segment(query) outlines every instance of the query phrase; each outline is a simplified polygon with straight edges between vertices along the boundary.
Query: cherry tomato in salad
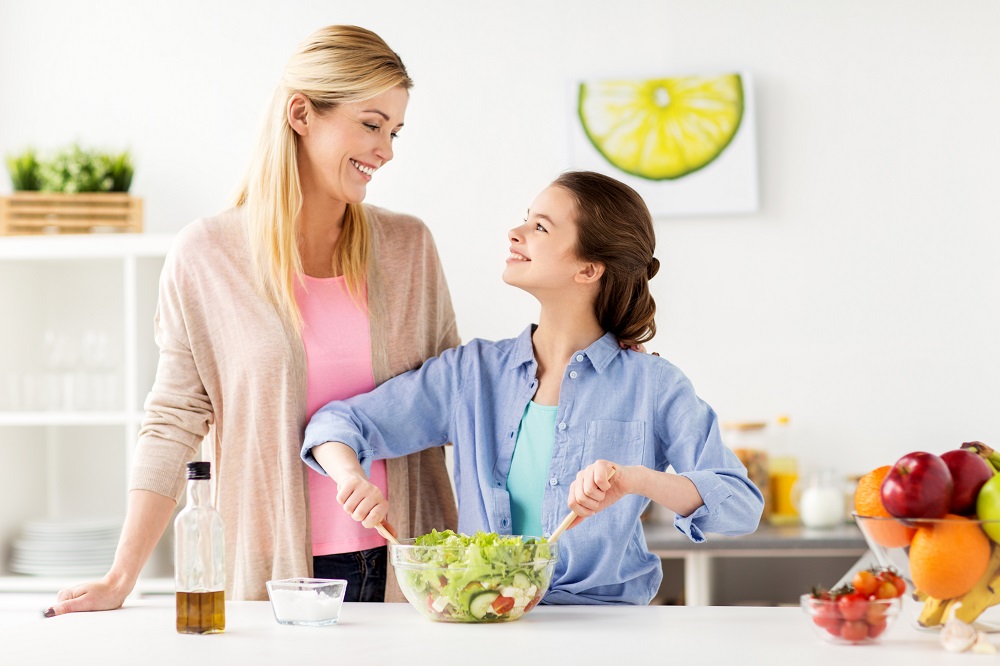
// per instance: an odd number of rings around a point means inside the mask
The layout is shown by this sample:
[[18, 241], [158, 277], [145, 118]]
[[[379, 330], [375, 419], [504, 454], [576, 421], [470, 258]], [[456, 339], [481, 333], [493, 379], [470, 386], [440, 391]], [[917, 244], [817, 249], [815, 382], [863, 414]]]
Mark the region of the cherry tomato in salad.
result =
[[515, 604], [515, 600], [511, 597], [507, 597], [500, 595], [495, 599], [491, 605], [492, 610], [497, 616], [501, 616], [511, 611]]

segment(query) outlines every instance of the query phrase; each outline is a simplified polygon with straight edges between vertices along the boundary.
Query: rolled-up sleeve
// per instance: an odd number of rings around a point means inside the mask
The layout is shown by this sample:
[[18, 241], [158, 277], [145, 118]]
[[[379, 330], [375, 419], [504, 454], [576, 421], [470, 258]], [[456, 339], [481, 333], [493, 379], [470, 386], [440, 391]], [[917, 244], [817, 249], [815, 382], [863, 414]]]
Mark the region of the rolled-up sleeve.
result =
[[659, 462], [662, 470], [669, 464], [678, 474], [691, 480], [702, 497], [703, 505], [687, 516], [676, 516], [674, 523], [676, 528], [695, 542], [705, 541], [706, 532], [735, 536], [756, 531], [763, 509], [764, 500], [761, 492], [748, 478], [746, 469], [735, 455], [722, 441], [716, 413], [696, 395], [690, 382], [672, 366], [664, 366], [661, 376], [656, 428], [657, 445], [664, 455]]

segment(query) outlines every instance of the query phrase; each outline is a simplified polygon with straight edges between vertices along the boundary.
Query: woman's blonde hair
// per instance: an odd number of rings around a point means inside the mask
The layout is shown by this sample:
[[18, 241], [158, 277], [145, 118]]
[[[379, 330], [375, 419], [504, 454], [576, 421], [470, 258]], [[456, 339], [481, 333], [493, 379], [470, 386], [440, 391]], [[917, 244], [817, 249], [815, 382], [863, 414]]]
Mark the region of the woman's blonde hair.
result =
[[[288, 62], [272, 98], [254, 156], [235, 203], [245, 209], [255, 276], [261, 291], [273, 300], [279, 312], [298, 330], [303, 321], [295, 299], [294, 282], [304, 272], [297, 242], [297, 221], [302, 198], [297, 162], [298, 145], [297, 136], [286, 118], [289, 99], [298, 92], [304, 95], [320, 115], [341, 104], [367, 100], [395, 87], [412, 88], [412, 82], [399, 56], [374, 32], [355, 26], [330, 26], [314, 32], [300, 45]], [[333, 261], [344, 275], [348, 289], [354, 298], [360, 298], [371, 252], [368, 226], [362, 204], [348, 204]]]

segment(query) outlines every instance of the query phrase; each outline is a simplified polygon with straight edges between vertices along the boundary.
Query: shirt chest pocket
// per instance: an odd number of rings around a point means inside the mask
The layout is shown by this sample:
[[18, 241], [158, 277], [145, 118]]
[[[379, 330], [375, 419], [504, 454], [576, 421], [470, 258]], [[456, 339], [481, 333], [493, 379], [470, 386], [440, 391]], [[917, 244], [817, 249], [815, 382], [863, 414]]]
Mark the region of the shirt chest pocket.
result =
[[622, 465], [638, 465], [643, 463], [644, 449], [644, 421], [620, 421], [596, 420], [588, 422], [581, 469], [601, 459]]

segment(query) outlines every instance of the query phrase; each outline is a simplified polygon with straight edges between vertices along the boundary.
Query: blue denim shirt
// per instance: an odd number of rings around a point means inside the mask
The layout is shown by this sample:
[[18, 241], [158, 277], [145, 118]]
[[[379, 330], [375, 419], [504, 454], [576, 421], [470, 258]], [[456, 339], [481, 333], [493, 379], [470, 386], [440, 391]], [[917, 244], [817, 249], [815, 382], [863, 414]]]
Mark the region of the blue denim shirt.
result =
[[[614, 336], [609, 333], [573, 356], [562, 377], [553, 453], [542, 509], [542, 524], [548, 536], [567, 514], [568, 489], [579, 471], [599, 459], [665, 471], [669, 466], [695, 484], [705, 504], [689, 515], [675, 517], [674, 525], [694, 542], [703, 542], [706, 533], [737, 535], [755, 531], [764, 505], [761, 493], [748, 479], [745, 467], [721, 441], [716, 413], [697, 397], [690, 382], [677, 367], [657, 356], [620, 349]], [[460, 531], [471, 534], [478, 530], [511, 534], [511, 507], [506, 485], [520, 419], [538, 386], [530, 326], [517, 338], [492, 342], [477, 339], [425, 362], [419, 369], [395, 377], [369, 393], [326, 405], [314, 414], [305, 431], [302, 460], [323, 474], [310, 449], [329, 441], [343, 442], [355, 450], [367, 474], [372, 460], [400, 456], [450, 442], [454, 445], [454, 477], [458, 499]], [[561, 536], [559, 557], [545, 603], [649, 603], [663, 578], [659, 559], [647, 549], [639, 517], [650, 500], [630, 494]]]

